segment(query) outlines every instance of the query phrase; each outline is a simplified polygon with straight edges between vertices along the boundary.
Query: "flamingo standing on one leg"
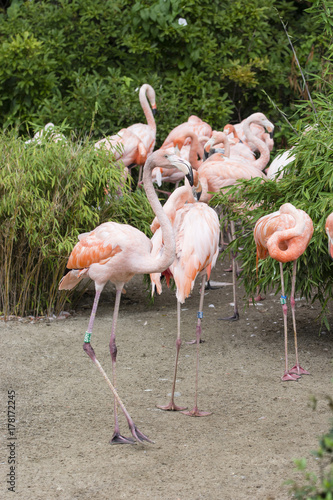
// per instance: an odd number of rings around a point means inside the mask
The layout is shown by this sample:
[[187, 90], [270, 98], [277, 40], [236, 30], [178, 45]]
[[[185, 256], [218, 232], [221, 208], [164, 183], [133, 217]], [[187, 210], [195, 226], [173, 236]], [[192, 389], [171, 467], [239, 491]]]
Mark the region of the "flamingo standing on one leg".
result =
[[[297, 209], [290, 203], [286, 203], [280, 207], [280, 210], [262, 217], [257, 222], [254, 229], [254, 237], [257, 249], [257, 259], [264, 259], [269, 255], [280, 263], [281, 283], [281, 302], [283, 311], [284, 319], [285, 359], [285, 370], [282, 380], [284, 381], [297, 380], [301, 374], [309, 374], [299, 365], [298, 356], [295, 312], [295, 298], [296, 266], [298, 258], [303, 254], [311, 239], [313, 232], [313, 224], [311, 219], [303, 210]], [[283, 263], [293, 261], [293, 268], [291, 294], [290, 298], [292, 314], [294, 333], [296, 364], [288, 371], [287, 327], [287, 307], [283, 276]]]
[[[73, 270], [64, 276], [59, 285], [59, 289], [72, 289], [83, 277], [90, 277], [95, 283], [96, 293], [88, 327], [84, 341], [83, 349], [89, 356], [102, 374], [114, 394], [115, 402], [115, 428], [110, 444], [130, 444], [136, 441], [151, 441], [143, 433], [138, 430], [119, 397], [116, 387], [116, 361], [117, 349], [115, 339], [116, 328], [121, 294], [124, 284], [137, 274], [145, 274], [164, 271], [173, 261], [175, 257], [175, 241], [171, 224], [160, 203], [154, 190], [151, 175], [152, 169], [157, 166], [166, 167], [172, 167], [176, 166], [185, 172], [192, 184], [193, 179], [191, 165], [175, 155], [167, 155], [158, 150], [147, 159], [144, 169], [144, 186], [149, 201], [160, 223], [164, 243], [163, 250], [158, 256], [153, 255], [151, 241], [144, 233], [129, 225], [112, 222], [103, 223], [94, 230], [79, 236], [79, 241], [74, 248], [70, 256], [67, 267]], [[108, 378], [96, 357], [90, 342], [96, 312], [100, 295], [105, 285], [109, 280], [116, 285], [116, 294], [110, 342], [110, 351], [112, 362], [113, 384]], [[117, 402], [126, 416], [133, 438], [127, 438], [120, 435], [117, 412]]]
[[[176, 285], [177, 309], [177, 324], [176, 357], [170, 404], [157, 407], [161, 409], [177, 411], [186, 409], [175, 405], [174, 398], [179, 353], [181, 345], [180, 330], [180, 307], [192, 290], [197, 276], [201, 274], [202, 278], [200, 301], [196, 331], [197, 355], [195, 391], [195, 401], [193, 410], [184, 413], [191, 416], [205, 416], [211, 413], [199, 411], [197, 405], [198, 380], [199, 347], [201, 335], [201, 324], [206, 278], [210, 276], [211, 268], [215, 265], [218, 254], [219, 232], [219, 221], [216, 212], [205, 203], [191, 202], [180, 208], [174, 214], [169, 208], [169, 214], [173, 219], [173, 228], [176, 239], [176, 256], [166, 273], [173, 276]], [[163, 247], [163, 240], [160, 228], [155, 231], [152, 239], [155, 253], [159, 253]], [[157, 292], [161, 293], [160, 273], [152, 273], [151, 277], [153, 293], [156, 285]], [[167, 203], [172, 203], [171, 196]]]

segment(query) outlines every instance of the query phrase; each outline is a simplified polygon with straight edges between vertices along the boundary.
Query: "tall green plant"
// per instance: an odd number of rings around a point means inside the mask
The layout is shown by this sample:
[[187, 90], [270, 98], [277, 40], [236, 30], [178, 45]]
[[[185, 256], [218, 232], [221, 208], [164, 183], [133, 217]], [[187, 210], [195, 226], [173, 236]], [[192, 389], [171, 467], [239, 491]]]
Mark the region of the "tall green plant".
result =
[[[223, 204], [228, 208], [227, 217], [239, 223], [238, 237], [231, 247], [237, 252], [242, 262], [242, 270], [241, 278], [248, 296], [254, 296], [257, 283], [263, 292], [272, 288], [276, 290], [280, 289], [279, 263], [270, 258], [258, 262], [258, 280], [256, 274], [256, 251], [253, 233], [255, 223], [262, 216], [278, 210], [282, 204], [288, 202], [303, 210], [311, 217], [314, 227], [314, 233], [309, 245], [303, 255], [298, 259], [296, 289], [300, 294], [310, 300], [319, 299], [324, 313], [329, 300], [333, 298], [333, 266], [327, 251], [327, 237], [325, 233], [325, 220], [333, 210], [333, 141], [331, 133], [333, 106], [333, 91], [329, 96], [315, 95], [314, 101], [318, 112], [318, 123], [309, 123], [307, 116], [298, 125], [301, 135], [294, 137], [294, 153], [296, 160], [285, 167], [283, 178], [279, 181], [255, 179], [241, 182], [226, 193], [215, 196], [213, 205]], [[291, 279], [291, 263], [284, 265], [287, 291], [290, 291]], [[329, 326], [325, 317], [327, 327]]]
[[54, 142], [45, 134], [40, 143], [34, 142], [26, 144], [13, 133], [1, 133], [0, 148], [0, 260], [2, 264], [0, 268], [0, 312], [6, 316], [10, 314], [21, 315], [29, 313], [36, 315], [60, 309], [68, 295], [58, 293], [58, 283], [63, 274], [68, 257], [80, 233], [92, 230], [97, 225], [108, 220], [123, 222], [125, 219], [140, 229], [149, 232], [148, 218], [152, 219], [151, 209], [143, 191], [136, 194], [129, 194], [129, 185], [124, 183], [123, 170], [115, 165], [110, 154], [102, 150], [97, 151], [88, 143], [65, 141]]

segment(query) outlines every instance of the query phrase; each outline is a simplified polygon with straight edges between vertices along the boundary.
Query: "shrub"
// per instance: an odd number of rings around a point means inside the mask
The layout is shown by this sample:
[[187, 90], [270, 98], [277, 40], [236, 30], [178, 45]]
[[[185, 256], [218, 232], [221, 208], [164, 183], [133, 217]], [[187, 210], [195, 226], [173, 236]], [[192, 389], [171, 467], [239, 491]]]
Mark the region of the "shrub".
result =
[[[54, 142], [45, 134], [40, 143], [34, 142], [26, 144], [13, 132], [1, 133], [0, 148], [0, 259], [2, 263], [0, 270], [0, 310], [6, 317], [10, 314], [21, 315], [28, 314], [39, 315], [61, 309], [69, 294], [58, 292], [58, 283], [63, 274], [68, 257], [80, 233], [92, 230], [96, 225], [111, 219], [115, 221], [132, 223], [142, 230], [149, 232], [149, 222], [153, 217], [151, 209], [142, 189], [137, 193], [130, 193], [128, 184], [122, 186], [122, 172], [110, 159], [110, 155], [100, 149], [97, 153], [93, 146], [87, 142], [79, 142], [71, 140]], [[120, 187], [123, 196], [118, 196]], [[107, 186], [108, 194], [104, 193]]]

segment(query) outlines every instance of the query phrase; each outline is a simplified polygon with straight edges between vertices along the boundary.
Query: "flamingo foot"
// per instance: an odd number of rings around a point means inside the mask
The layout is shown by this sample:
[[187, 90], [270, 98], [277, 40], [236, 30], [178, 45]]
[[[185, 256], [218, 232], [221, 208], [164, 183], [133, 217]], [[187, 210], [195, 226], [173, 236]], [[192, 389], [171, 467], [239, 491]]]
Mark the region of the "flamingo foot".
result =
[[285, 372], [282, 378], [280, 379], [283, 381], [295, 381], [299, 379], [300, 377], [299, 375], [288, 373], [290, 372]]
[[199, 411], [196, 405], [192, 410], [188, 411], [182, 411], [181, 413], [188, 416], [197, 417], [203, 417], [212, 415], [212, 412]]
[[239, 313], [237, 312], [235, 312], [233, 316], [225, 318], [218, 318], [219, 320], [230, 321], [235, 321], [239, 320]]
[[187, 407], [180, 407], [176, 405], [175, 404], [173, 401], [169, 401], [171, 402], [167, 405], [166, 406], [156, 405], [156, 407], [162, 410], [167, 411], [182, 411], [187, 409]]
[[130, 424], [129, 426], [133, 436], [138, 442], [142, 442], [146, 441], [150, 443], [154, 444], [154, 441], [151, 440], [138, 429], [134, 423], [132, 426]]
[[226, 272], [232, 272], [233, 270], [231, 265], [229, 268], [223, 270]]
[[135, 439], [131, 438], [128, 438], [121, 435], [120, 434], [119, 432], [114, 432], [114, 433], [109, 443], [113, 445], [116, 444], [134, 444], [136, 443]]
[[310, 372], [309, 372], [301, 367], [300, 365], [296, 365], [290, 369], [289, 372], [290, 373], [300, 375], [310, 375]]
[[[197, 344], [197, 340], [195, 338], [194, 340], [186, 342], [185, 343], [189, 345]], [[199, 343], [203, 343], [206, 341], [200, 338]]]

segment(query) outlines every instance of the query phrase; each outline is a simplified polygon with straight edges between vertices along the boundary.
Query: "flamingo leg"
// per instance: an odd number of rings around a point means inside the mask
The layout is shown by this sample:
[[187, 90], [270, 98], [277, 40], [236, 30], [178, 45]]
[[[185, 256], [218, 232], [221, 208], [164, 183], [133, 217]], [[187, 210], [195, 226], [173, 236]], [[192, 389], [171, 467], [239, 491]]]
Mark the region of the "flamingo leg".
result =
[[280, 261], [281, 288], [281, 301], [283, 313], [284, 325], [284, 333], [285, 355], [285, 371], [282, 377], [282, 381], [292, 381], [296, 380], [301, 377], [297, 375], [289, 373], [288, 368], [288, 348], [287, 325], [287, 309], [288, 311], [286, 300], [284, 284], [283, 271], [283, 265]]
[[[234, 312], [233, 316], [225, 318], [219, 318], [220, 320], [237, 321], [239, 318], [237, 299], [236, 284], [237, 275], [236, 268], [236, 259], [234, 254], [232, 251], [232, 262], [233, 284], [233, 292], [234, 308]], [[235, 238], [235, 226], [233, 221], [231, 221], [230, 225], [231, 231], [231, 235], [233, 241]]]
[[[116, 330], [120, 304], [121, 294], [123, 283], [116, 288], [116, 298], [114, 307], [114, 311], [112, 324], [111, 335], [109, 344], [109, 348], [111, 357], [112, 367], [112, 381], [115, 388], [117, 391], [116, 363], [117, 353], [116, 338], [115, 334]], [[117, 400], [118, 399], [114, 398], [114, 413], [115, 423], [114, 432], [109, 444], [132, 444], [136, 441], [134, 439], [125, 437], [120, 434], [119, 424], [118, 417], [118, 405]]]
[[301, 367], [299, 363], [298, 357], [297, 334], [296, 329], [295, 306], [295, 289], [296, 275], [296, 271], [297, 259], [293, 263], [292, 285], [290, 302], [291, 302], [292, 319], [293, 321], [294, 337], [295, 351], [296, 363], [289, 371], [289, 373], [293, 373], [299, 375], [309, 375], [310, 373], [306, 370]]
[[171, 399], [169, 404], [164, 406], [157, 405], [157, 408], [167, 411], [178, 411], [185, 410], [187, 407], [180, 407], [175, 404], [174, 399], [176, 380], [178, 363], [179, 353], [181, 345], [180, 330], [180, 312], [181, 304], [177, 299], [177, 328], [176, 351], [176, 355], [175, 364], [174, 375], [171, 393]]
[[[130, 438], [124, 438], [123, 444], [132, 444], [136, 441], [140, 442], [147, 441], [152, 443], [152, 441], [139, 430], [134, 423], [132, 419], [127, 411], [125, 406], [118, 394], [116, 389], [109, 379], [107, 375], [96, 357], [93, 347], [91, 345], [90, 340], [98, 304], [101, 292], [100, 290], [96, 290], [94, 302], [88, 326], [87, 333], [86, 331], [83, 347], [83, 349], [86, 353], [91, 359], [94, 363], [106, 381], [111, 390], [113, 394], [115, 399], [119, 405], [125, 416], [134, 439]], [[115, 427], [115, 433], [116, 431], [116, 425]]]
[[198, 411], [197, 401], [198, 389], [198, 383], [199, 361], [199, 352], [200, 340], [202, 331], [201, 326], [201, 320], [203, 316], [203, 310], [204, 294], [205, 288], [206, 274], [204, 274], [202, 280], [200, 300], [199, 308], [197, 325], [196, 330], [196, 343], [197, 347], [196, 360], [196, 368], [195, 391], [195, 400], [193, 409], [189, 411], [182, 411], [182, 413], [188, 416], [196, 416], [194, 417], [208, 416], [212, 414], [211, 412]]

